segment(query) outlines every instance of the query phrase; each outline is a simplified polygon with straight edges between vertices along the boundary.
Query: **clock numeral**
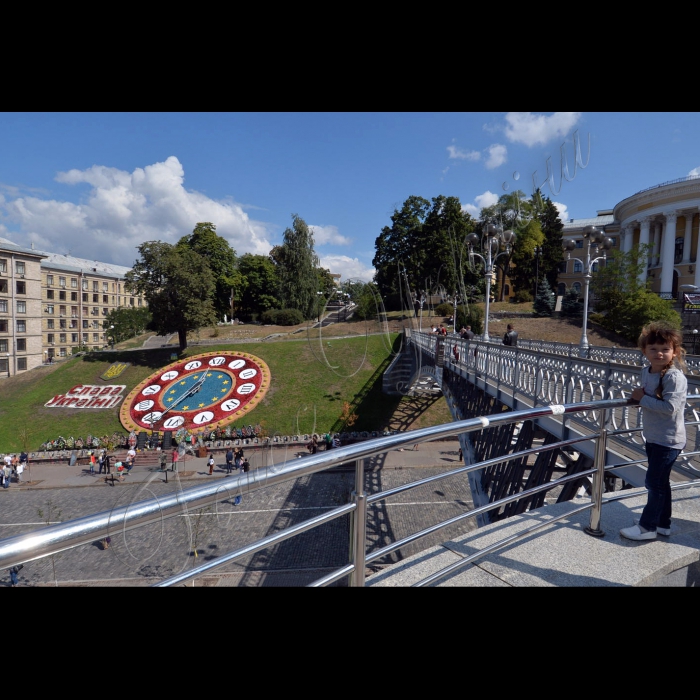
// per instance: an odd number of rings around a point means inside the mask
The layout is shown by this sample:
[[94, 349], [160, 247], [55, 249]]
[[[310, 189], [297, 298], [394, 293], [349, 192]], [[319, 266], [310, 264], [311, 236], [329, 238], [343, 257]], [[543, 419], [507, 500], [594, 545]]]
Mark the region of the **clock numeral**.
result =
[[149, 399], [150, 400], [145, 400], [140, 402], [135, 406], [135, 410], [140, 411], [145, 411], [151, 409], [154, 405], [154, 401]]
[[252, 368], [248, 368], [240, 372], [239, 377], [242, 379], [250, 379], [257, 375], [257, 370]]
[[233, 361], [228, 364], [228, 367], [235, 370], [245, 366], [245, 361], [240, 359], [238, 359]]
[[145, 388], [142, 392], [143, 395], [152, 395], [157, 393], [161, 390], [161, 386], [159, 385], [150, 385]]
[[169, 381], [176, 378], [179, 374], [176, 370], [172, 370], [165, 373], [161, 376], [161, 380], [165, 381]]
[[236, 391], [240, 394], [245, 395], [254, 392], [256, 388], [255, 384], [251, 383], [246, 383], [238, 387]]
[[210, 411], [203, 411], [203, 412], [196, 414], [193, 419], [193, 423], [200, 425], [211, 421], [214, 417], [214, 413]]
[[180, 416], [174, 416], [166, 419], [163, 425], [164, 429], [173, 429], [183, 425], [185, 421], [184, 417]]
[[237, 409], [240, 405], [240, 401], [236, 399], [230, 399], [225, 401], [221, 405], [221, 409], [224, 411], [232, 411]]
[[163, 412], [155, 411], [154, 412], [147, 414], [142, 417], [141, 422], [150, 426], [152, 424], [156, 423], [161, 417]]
[[198, 360], [195, 360], [190, 362], [185, 365], [184, 369], [188, 371], [196, 369], [202, 366], [202, 362]]
[[213, 358], [209, 361], [209, 365], [212, 366], [218, 366], [223, 364], [226, 362], [226, 358], [221, 356], [216, 356], [218, 357]]

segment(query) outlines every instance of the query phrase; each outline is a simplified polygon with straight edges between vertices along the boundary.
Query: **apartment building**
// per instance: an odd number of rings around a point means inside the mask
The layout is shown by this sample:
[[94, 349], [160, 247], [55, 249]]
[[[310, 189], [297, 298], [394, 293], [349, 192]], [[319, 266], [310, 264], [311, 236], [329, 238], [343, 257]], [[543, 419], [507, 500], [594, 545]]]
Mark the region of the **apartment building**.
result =
[[124, 287], [124, 276], [131, 268], [76, 257], [27, 249], [0, 237], [0, 376], [10, 376], [37, 366], [54, 357], [65, 357], [82, 350], [99, 350], [108, 346], [110, 329], [104, 329], [104, 321], [110, 311], [125, 306], [140, 307], [146, 305], [142, 297], [128, 294]]

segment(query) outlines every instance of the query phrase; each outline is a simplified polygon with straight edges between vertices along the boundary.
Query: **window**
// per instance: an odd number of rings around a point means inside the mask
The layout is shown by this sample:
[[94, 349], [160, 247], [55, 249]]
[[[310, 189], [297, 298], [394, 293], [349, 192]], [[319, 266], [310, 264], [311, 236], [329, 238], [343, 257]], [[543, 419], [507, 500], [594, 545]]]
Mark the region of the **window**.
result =
[[17, 320], [16, 323], [16, 329], [18, 333], [26, 333], [26, 321], [24, 320]]
[[8, 321], [6, 320], [0, 320], [0, 332], [4, 333], [8, 332]]
[[66, 312], [66, 306], [64, 305], [59, 305], [59, 314], [63, 316], [65, 316]]
[[582, 239], [578, 239], [577, 241], [576, 239], [576, 248], [583, 248], [583, 241]]
[[88, 341], [88, 334], [86, 333], [85, 332], [82, 336], [82, 340], [83, 344], [86, 344]]
[[566, 293], [566, 285], [563, 283], [559, 283], [557, 287], [557, 295], [560, 296], [564, 296]]
[[66, 285], [66, 278], [62, 276], [59, 276], [59, 286], [61, 287], [65, 287]]
[[71, 319], [70, 323], [70, 327], [71, 329], [75, 329], [78, 328], [78, 323], [77, 319]]
[[103, 288], [102, 286], [103, 292], [108, 292], [108, 282], [103, 282]]
[[567, 271], [567, 261], [565, 260], [559, 263], [558, 272], [561, 273], [566, 273]]
[[99, 303], [99, 294], [93, 294], [92, 301], [94, 303]]
[[88, 290], [88, 282], [87, 280], [83, 280], [82, 285], [82, 289], [84, 290]]
[[102, 309], [102, 314], [103, 316], [107, 316], [108, 314], [108, 310], [106, 307]]
[[0, 340], [0, 353], [7, 353], [8, 349], [8, 343], [7, 339], [3, 339], [5, 340]]
[[599, 266], [598, 262], [594, 262], [591, 266], [591, 272], [597, 272], [599, 268]]
[[18, 338], [16, 341], [16, 347], [17, 351], [24, 352], [26, 352], [26, 339], [22, 338]]
[[76, 306], [71, 306], [71, 317], [76, 318], [77, 318], [78, 314], [78, 307]]
[[60, 333], [59, 336], [59, 342], [61, 343], [65, 343], [66, 341], [66, 334], [64, 333]]
[[583, 265], [581, 261], [579, 260], [575, 260], [574, 263], [574, 273], [579, 273], [583, 272]]
[[17, 301], [17, 313], [26, 313], [26, 302], [24, 301]]
[[20, 275], [24, 275], [25, 273], [25, 263], [22, 261], [16, 261], [15, 266], [15, 268], [16, 274]]
[[46, 313], [50, 314], [54, 314], [54, 305], [52, 304], [47, 304], [45, 309]]
[[78, 286], [78, 282], [77, 278], [71, 278], [71, 288], [77, 288]]
[[108, 299], [108, 295], [103, 295], [102, 302], [103, 304], [107, 304], [109, 303]]
[[133, 297], [130, 297], [130, 302], [129, 302], [132, 307], [135, 305], [135, 301]]
[[99, 341], [99, 334], [97, 333], [93, 333], [93, 343], [98, 343]]
[[682, 261], [683, 257], [684, 237], [677, 237], [675, 240], [675, 248], [674, 263], [678, 263]]
[[25, 357], [20, 357], [18, 358], [17, 359], [17, 370], [26, 370], [27, 368], [27, 358]]
[[48, 319], [47, 322], [47, 329], [54, 329], [54, 319]]
[[66, 357], [66, 349], [62, 347], [60, 350], [59, 355], [62, 357]]
[[142, 305], [142, 299], [140, 296], [138, 299], [138, 306], [141, 307]]
[[581, 288], [581, 284], [579, 282], [575, 282], [572, 286], [572, 288], [576, 290], [576, 292], [580, 295]]
[[0, 258], [0, 272], [5, 273], [7, 272], [7, 259]]
[[82, 302], [86, 302], [85, 303], [89, 301], [89, 294], [84, 292], [83, 294], [82, 292]]
[[54, 344], [55, 340], [54, 342], [55, 335], [53, 333], [49, 333], [47, 336], [47, 340], [48, 344]]
[[618, 238], [616, 237], [611, 237], [612, 245], [612, 247], [617, 247], [618, 243]]
[[93, 307], [92, 311], [92, 315], [99, 315], [99, 308], [97, 307]]
[[54, 298], [54, 290], [47, 290], [47, 299], [49, 300], [53, 300]]
[[89, 321], [85, 319], [83, 319], [82, 322], [82, 326], [84, 329], [88, 328]]
[[77, 302], [78, 300], [78, 293], [76, 292], [71, 292], [71, 299], [70, 297], [71, 302]]
[[62, 301], [66, 301], [67, 297], [66, 296], [66, 292], [64, 291], [59, 291], [59, 300]]
[[93, 320], [92, 327], [94, 329], [99, 329], [99, 323], [96, 319], [94, 322]]
[[26, 283], [23, 281], [16, 281], [16, 293], [19, 294], [26, 294]]
[[77, 333], [72, 333], [74, 334], [71, 334], [73, 344], [78, 342], [79, 334]]
[[5, 279], [0, 279], [0, 293], [8, 293], [8, 281]]
[[0, 299], [0, 312], [5, 312], [5, 314], [8, 310], [8, 304], [6, 299], [2, 299], [1, 301]]
[[52, 275], [47, 274], [46, 278], [46, 282], [47, 286], [52, 286], [54, 283], [54, 276]]
[[92, 285], [93, 291], [94, 292], [98, 292], [99, 290], [99, 284], [97, 281], [93, 281], [93, 287]]
[[67, 323], [66, 319], [59, 319], [59, 328], [62, 329], [66, 329], [67, 327]]

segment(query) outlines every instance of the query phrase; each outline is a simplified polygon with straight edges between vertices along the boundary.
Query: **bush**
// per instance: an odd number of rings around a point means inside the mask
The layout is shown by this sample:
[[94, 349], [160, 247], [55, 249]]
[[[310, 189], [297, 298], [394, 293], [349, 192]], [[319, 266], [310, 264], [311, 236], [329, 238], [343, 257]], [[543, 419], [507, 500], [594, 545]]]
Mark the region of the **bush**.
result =
[[287, 326], [298, 325], [304, 322], [303, 314], [298, 309], [271, 309], [262, 313], [260, 317], [260, 322], [265, 325], [276, 325]]
[[513, 297], [513, 303], [525, 303], [532, 302], [533, 298], [532, 294], [528, 291], [524, 289], [516, 291]]
[[453, 315], [454, 308], [452, 304], [448, 302], [444, 302], [435, 307], [434, 312], [436, 316], [442, 316], [449, 317]]
[[572, 288], [567, 291], [562, 301], [561, 312], [562, 317], [575, 318], [582, 317], [583, 313], [583, 302], [579, 301], [579, 293], [576, 288]]
[[482, 308], [472, 305], [467, 310], [467, 306], [459, 306], [457, 309], [457, 313], [456, 326], [457, 330], [470, 325], [472, 330], [475, 334], [480, 335], [483, 333], [483, 328], [484, 312]]

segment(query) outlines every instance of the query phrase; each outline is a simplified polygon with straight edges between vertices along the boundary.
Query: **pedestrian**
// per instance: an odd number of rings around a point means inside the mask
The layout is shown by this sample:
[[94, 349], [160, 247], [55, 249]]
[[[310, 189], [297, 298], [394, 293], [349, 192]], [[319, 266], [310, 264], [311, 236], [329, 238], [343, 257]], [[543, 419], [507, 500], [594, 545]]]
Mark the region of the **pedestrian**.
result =
[[686, 445], [686, 433], [684, 417], [688, 384], [684, 373], [687, 369], [681, 333], [665, 322], [653, 322], [644, 327], [638, 341], [638, 346], [650, 364], [642, 369], [640, 377], [641, 386], [632, 391], [630, 399], [641, 406], [647, 465], [645, 484], [647, 491], [647, 502], [637, 523], [631, 527], [620, 529], [620, 535], [631, 540], [653, 540], [658, 535], [670, 536], [672, 505], [670, 473], [677, 458]]
[[517, 346], [518, 334], [515, 330], [512, 324], [508, 324], [506, 333], [504, 335], [503, 340], [503, 344], [509, 346], [513, 347]]
[[25, 468], [25, 462], [19, 462], [16, 468], [16, 475], [17, 483], [21, 483], [22, 481], [22, 474]]
[[333, 445], [332, 437], [330, 433], [326, 433], [328, 434], [325, 434], [324, 439], [326, 451], [332, 449]]
[[309, 443], [307, 444], [307, 448], [311, 454], [315, 454], [317, 453], [318, 445], [318, 438], [316, 434], [313, 434], [311, 439]]
[[102, 540], [102, 549], [105, 550], [109, 548], [111, 543], [111, 537], [108, 536]]
[[234, 464], [236, 469], [240, 471], [242, 463], [244, 457], [243, 456], [243, 451], [241, 448], [237, 448], [234, 452]]
[[90, 474], [94, 474], [95, 472], [96, 457], [94, 451], [90, 451]]
[[459, 348], [457, 344], [456, 343], [453, 347], [453, 353], [456, 365], [457, 364], [459, 364], [460, 359], [460, 355]]
[[463, 338], [467, 340], [472, 340], [475, 336], [475, 335], [470, 325], [467, 325], [465, 331]]
[[161, 472], [162, 471], [166, 471], [167, 460], [167, 456], [164, 451], [161, 451], [159, 459]]
[[7, 489], [10, 485], [11, 476], [12, 472], [11, 466], [5, 463], [3, 467], [3, 488]]
[[98, 462], [98, 473], [100, 474], [102, 473], [105, 466], [105, 463], [106, 451], [104, 448], [99, 455]]
[[126, 463], [126, 472], [130, 472], [134, 465], [136, 455], [136, 451], [132, 445], [127, 452]]
[[227, 474], [231, 474], [233, 467], [234, 454], [230, 446], [225, 455], [226, 463], [226, 468]]
[[178, 461], [179, 451], [177, 447], [174, 447], [171, 456], [171, 471], [175, 471], [177, 462]]
[[337, 448], [341, 446], [341, 442], [340, 439], [337, 434], [333, 437], [333, 439], [332, 443], [334, 448]]
[[250, 464], [248, 460], [244, 458], [241, 466], [242, 472], [248, 472], [250, 469]]
[[11, 586], [15, 588], [18, 584], [18, 576], [19, 572], [23, 567], [22, 563], [21, 565], [14, 566], [10, 568]]
[[111, 465], [110, 462], [111, 460], [110, 455], [105, 452], [104, 457], [104, 462], [105, 474], [110, 474], [110, 469]]
[[213, 455], [210, 455], [210, 456], [207, 463], [209, 470], [208, 474], [213, 476], [213, 470], [215, 465], [215, 461]]

